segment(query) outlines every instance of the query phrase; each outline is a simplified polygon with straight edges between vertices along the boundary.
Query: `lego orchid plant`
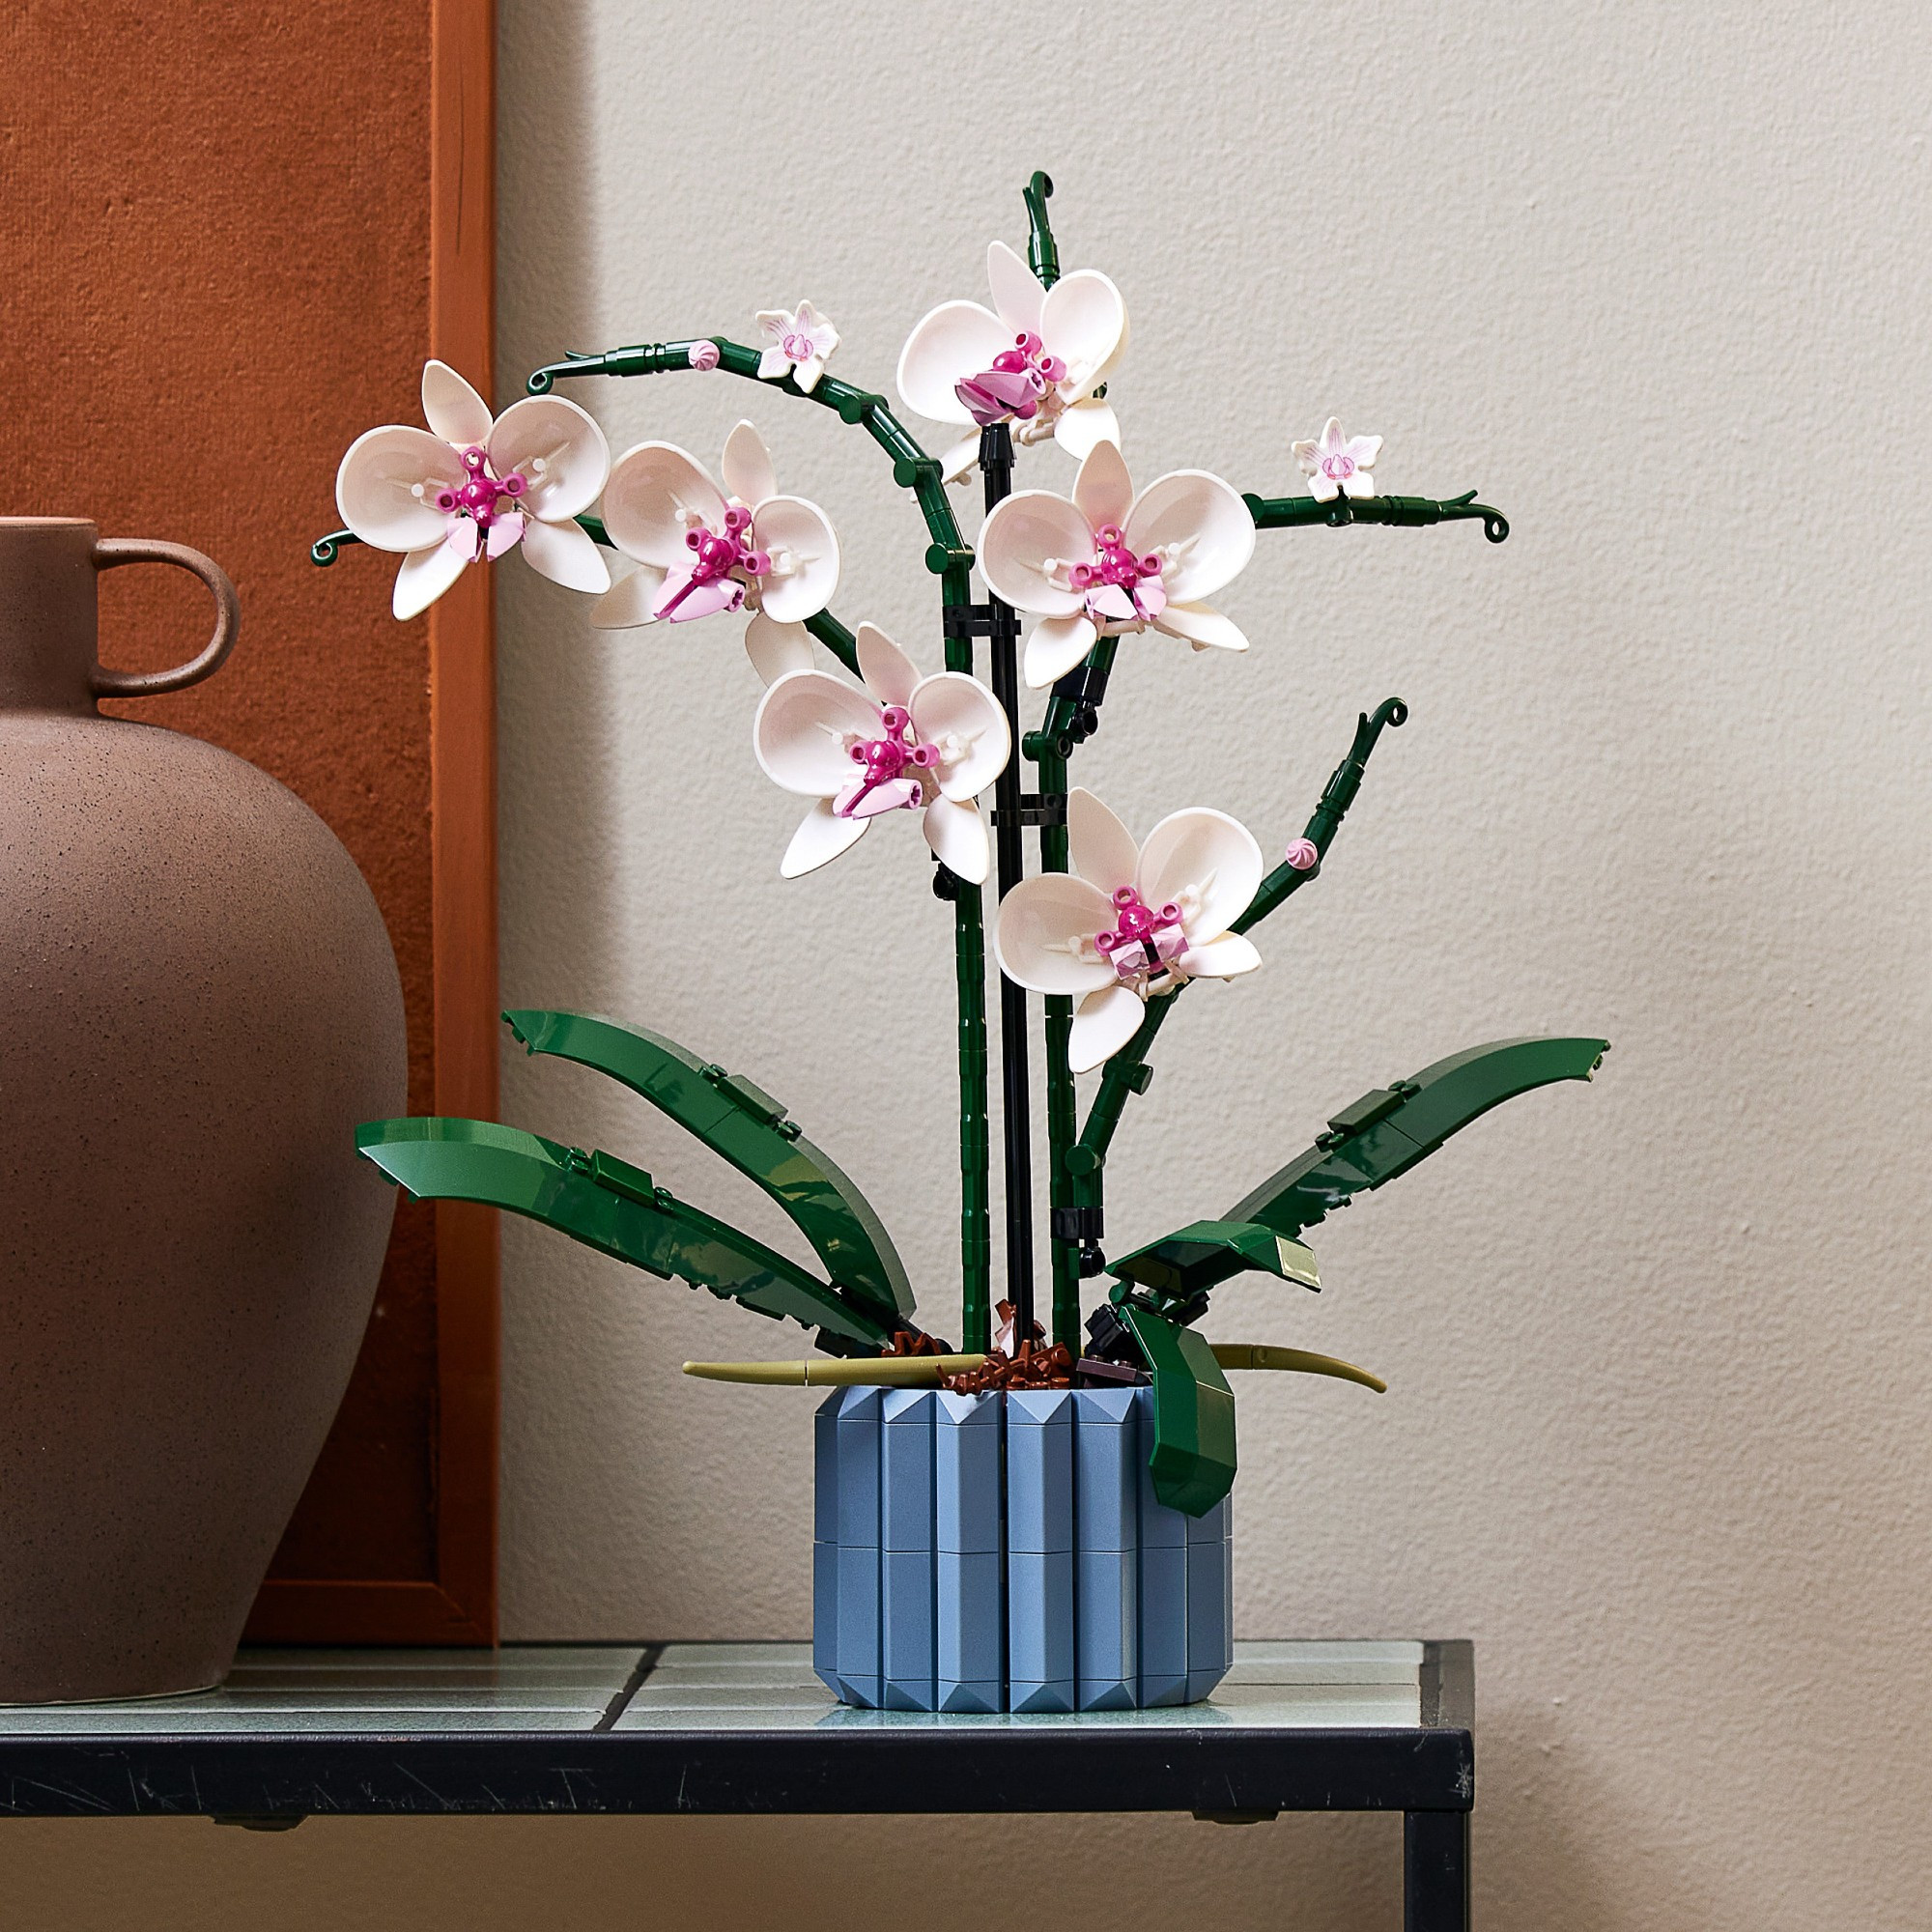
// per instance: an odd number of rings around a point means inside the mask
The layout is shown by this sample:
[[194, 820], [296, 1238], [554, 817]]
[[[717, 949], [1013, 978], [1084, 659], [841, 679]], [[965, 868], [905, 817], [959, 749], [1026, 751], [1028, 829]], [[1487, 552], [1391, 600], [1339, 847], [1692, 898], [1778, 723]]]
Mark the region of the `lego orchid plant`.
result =
[[[750, 724], [754, 757], [778, 785], [811, 802], [779, 867], [796, 879], [853, 847], [877, 818], [917, 811], [954, 934], [961, 1191], [959, 1353], [920, 1324], [904, 1265], [862, 1193], [756, 1085], [644, 1029], [577, 1014], [525, 1010], [506, 1016], [526, 1047], [594, 1067], [631, 1088], [766, 1190], [814, 1251], [810, 1266], [682, 1201], [627, 1161], [482, 1121], [371, 1122], [357, 1135], [362, 1153], [413, 1194], [495, 1202], [644, 1269], [810, 1326], [841, 1379], [904, 1381], [965, 1374], [969, 1387], [1151, 1381], [1156, 1494], [1198, 1515], [1225, 1494], [1235, 1469], [1224, 1364], [1363, 1373], [1294, 1350], [1205, 1343], [1195, 1331], [1217, 1283], [1244, 1269], [1317, 1286], [1300, 1234], [1352, 1195], [1394, 1178], [1496, 1102], [1555, 1079], [1588, 1078], [1606, 1042], [1585, 1038], [1510, 1041], [1455, 1056], [1337, 1113], [1315, 1144], [1228, 1209], [1108, 1260], [1102, 1185], [1111, 1142], [1162, 1025], [1196, 980], [1244, 978], [1262, 962], [1249, 931], [1318, 876], [1381, 732], [1406, 720], [1399, 699], [1365, 715], [1310, 818], [1270, 871], [1249, 831], [1227, 813], [1193, 805], [1160, 817], [1144, 843], [1069, 774], [1069, 759], [1095, 729], [1122, 637], [1157, 630], [1200, 648], [1246, 649], [1241, 628], [1210, 603], [1249, 564], [1260, 529], [1478, 521], [1500, 543], [1508, 524], [1470, 494], [1445, 500], [1380, 494], [1369, 478], [1380, 439], [1345, 439], [1337, 422], [1295, 451], [1309, 486], [1293, 496], [1241, 495], [1206, 468], [1172, 469], [1135, 492], [1105, 386], [1127, 340], [1122, 293], [1098, 270], [1060, 275], [1043, 174], [1027, 184], [1028, 259], [996, 242], [987, 257], [993, 306], [949, 301], [914, 326], [898, 363], [898, 392], [918, 413], [972, 432], [935, 460], [876, 393], [826, 371], [838, 335], [810, 303], [759, 312], [760, 346], [704, 333], [547, 363], [500, 418], [440, 362], [424, 371], [425, 431], [391, 426], [358, 439], [341, 467], [342, 529], [313, 546], [319, 563], [355, 539], [406, 553], [393, 608], [412, 615], [470, 563], [516, 549], [563, 585], [600, 595], [590, 621], [607, 629], [746, 614], [746, 646], [765, 688]], [[838, 541], [816, 504], [780, 492], [763, 438], [746, 421], [726, 438], [720, 485], [681, 447], [646, 440], [611, 464], [589, 415], [551, 394], [557, 382], [695, 370], [745, 379], [866, 431], [918, 504], [940, 594], [939, 668], [924, 668], [874, 625], [848, 630], [828, 608], [840, 583]], [[994, 1351], [985, 884], [996, 890], [1005, 1203], [1001, 1348]], [[1042, 996], [1052, 1337], [1035, 1318], [1030, 990]], [[1070, 493], [1012, 489], [1013, 450], [1049, 440], [1081, 460]], [[988, 515], [969, 546], [946, 485], [977, 466]], [[1050, 693], [1032, 721], [1021, 719], [1019, 614], [1030, 616], [1025, 684]], [[1089, 1316], [1082, 1283], [1104, 1269], [1113, 1285]], [[634, 565], [610, 587], [599, 544]], [[859, 683], [821, 669], [813, 648], [827, 649]], [[1076, 1077], [1098, 1069], [1083, 1122]], [[993, 791], [992, 837], [978, 801]]]

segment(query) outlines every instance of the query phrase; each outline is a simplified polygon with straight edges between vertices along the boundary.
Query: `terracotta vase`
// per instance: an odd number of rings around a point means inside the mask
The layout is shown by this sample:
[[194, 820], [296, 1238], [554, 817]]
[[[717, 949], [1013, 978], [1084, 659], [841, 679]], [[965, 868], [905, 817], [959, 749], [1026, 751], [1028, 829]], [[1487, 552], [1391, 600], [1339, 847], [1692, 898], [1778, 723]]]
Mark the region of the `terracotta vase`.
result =
[[[105, 540], [79, 519], [0, 519], [0, 1702], [148, 1696], [209, 1687], [225, 1675], [252, 1601], [341, 1401], [366, 1325], [393, 1210], [394, 1192], [354, 1155], [354, 1126], [405, 1108], [405, 1030], [398, 972], [376, 902], [346, 850], [306, 806], [256, 767], [193, 737], [99, 715], [96, 698], [176, 691], [216, 670], [236, 638], [236, 593], [215, 564], [170, 543]], [[213, 639], [192, 663], [151, 676], [102, 670], [97, 655], [97, 573], [135, 561], [168, 562], [202, 578], [218, 606]]]

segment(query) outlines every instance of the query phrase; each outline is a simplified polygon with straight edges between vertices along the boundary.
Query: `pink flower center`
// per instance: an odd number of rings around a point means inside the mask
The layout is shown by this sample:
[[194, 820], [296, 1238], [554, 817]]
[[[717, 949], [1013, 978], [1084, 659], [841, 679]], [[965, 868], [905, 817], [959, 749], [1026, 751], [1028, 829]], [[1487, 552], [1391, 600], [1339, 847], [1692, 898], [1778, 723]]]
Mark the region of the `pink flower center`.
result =
[[1187, 946], [1179, 906], [1172, 900], [1151, 909], [1132, 887], [1122, 887], [1111, 895], [1117, 920], [1116, 928], [1094, 935], [1094, 946], [1122, 980], [1138, 980], [1179, 955]]
[[487, 452], [481, 445], [471, 445], [460, 453], [467, 479], [460, 485], [440, 489], [433, 499], [436, 508], [445, 514], [468, 517], [486, 530], [499, 518], [519, 509], [530, 483], [521, 471], [513, 470], [499, 479], [492, 469]]
[[937, 745], [919, 739], [906, 706], [888, 705], [881, 708], [882, 737], [854, 743], [849, 755], [860, 770], [857, 776], [836, 795], [832, 806], [837, 816], [865, 818], [890, 810], [914, 808], [925, 802], [925, 787], [919, 775], [936, 770], [941, 757]]
[[1321, 462], [1321, 472], [1331, 480], [1345, 481], [1354, 474], [1357, 467], [1354, 459], [1345, 453], [1324, 456]]
[[781, 347], [785, 357], [794, 364], [801, 364], [810, 359], [816, 352], [810, 336], [797, 330], [789, 330], [782, 336]]
[[768, 573], [772, 563], [768, 553], [753, 548], [751, 537], [752, 512], [734, 503], [726, 509], [722, 533], [700, 524], [687, 531], [685, 542], [693, 556], [687, 573], [658, 609], [656, 616], [668, 619], [694, 592], [709, 591], [699, 600], [705, 612], [723, 610], [735, 611], [743, 605], [746, 583]]
[[1068, 571], [1069, 587], [1085, 596], [1087, 614], [1097, 624], [1150, 622], [1163, 611], [1168, 600], [1161, 582], [1164, 559], [1152, 554], [1137, 557], [1126, 545], [1121, 527], [1110, 524], [1095, 529], [1096, 555], [1094, 563], [1073, 564]]
[[1024, 331], [1015, 338], [1014, 348], [997, 354], [989, 367], [955, 384], [955, 396], [980, 427], [1007, 420], [1033, 421], [1052, 388], [1067, 375], [1065, 360], [1046, 353], [1042, 339], [1034, 331]]

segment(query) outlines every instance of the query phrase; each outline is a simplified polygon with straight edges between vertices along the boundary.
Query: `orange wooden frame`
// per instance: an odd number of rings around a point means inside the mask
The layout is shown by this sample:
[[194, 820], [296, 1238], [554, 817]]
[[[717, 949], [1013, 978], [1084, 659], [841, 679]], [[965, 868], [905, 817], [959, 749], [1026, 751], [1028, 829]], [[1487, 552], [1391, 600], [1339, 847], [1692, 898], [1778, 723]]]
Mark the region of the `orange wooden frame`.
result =
[[[496, 1642], [497, 1410], [499, 1339], [497, 1226], [495, 1210], [446, 1201], [436, 1206], [437, 1368], [435, 1576], [432, 1579], [269, 1579], [258, 1600], [247, 1633], [254, 1641], [489, 1644]], [[497, 1106], [497, 992], [494, 627], [491, 572], [468, 572], [430, 613], [431, 856], [433, 871], [435, 1112], [494, 1120]], [[431, 7], [431, 242], [428, 353], [464, 371], [490, 395], [494, 327], [495, 0], [433, 0]]]

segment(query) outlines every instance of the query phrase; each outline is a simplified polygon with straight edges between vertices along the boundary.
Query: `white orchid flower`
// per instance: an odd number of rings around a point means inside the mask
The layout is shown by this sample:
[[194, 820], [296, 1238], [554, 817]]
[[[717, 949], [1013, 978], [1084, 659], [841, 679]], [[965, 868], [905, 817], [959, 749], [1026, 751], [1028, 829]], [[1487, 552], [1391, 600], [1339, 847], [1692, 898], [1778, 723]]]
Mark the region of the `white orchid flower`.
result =
[[836, 591], [840, 568], [838, 539], [823, 510], [801, 497], [779, 495], [770, 454], [753, 424], [740, 420], [724, 445], [724, 491], [689, 453], [668, 442], [643, 442], [625, 452], [611, 469], [603, 505], [607, 532], [617, 549], [638, 561], [639, 567], [610, 589], [592, 611], [592, 624], [607, 629], [689, 620], [721, 611], [755, 613], [746, 638], [748, 652], [767, 681], [811, 662], [802, 621], [826, 609]]
[[797, 669], [779, 676], [764, 695], [753, 724], [754, 749], [763, 770], [782, 788], [815, 800], [782, 858], [781, 875], [795, 878], [831, 861], [856, 842], [875, 817], [895, 810], [922, 810], [924, 838], [936, 856], [962, 880], [982, 884], [991, 864], [986, 831], [975, 799], [1004, 771], [1012, 749], [1008, 719], [991, 691], [972, 676], [952, 671], [922, 677], [902, 651], [875, 626], [863, 624], [855, 637], [864, 690], [817, 669]]
[[[906, 407], [938, 422], [977, 425], [1009, 421], [1022, 443], [1052, 439], [1078, 460], [1103, 440], [1119, 443], [1121, 431], [1113, 408], [1093, 396], [1126, 347], [1127, 324], [1123, 300], [1110, 277], [1092, 270], [1062, 276], [1049, 291], [1012, 249], [997, 240], [990, 245], [987, 266], [995, 310], [965, 300], [943, 303], [918, 323], [902, 350], [895, 383]], [[972, 466], [980, 444], [976, 432], [950, 448], [941, 459], [945, 480], [953, 481]]]
[[818, 313], [810, 300], [803, 300], [794, 311], [780, 309], [758, 312], [756, 316], [765, 343], [756, 373], [761, 380], [781, 381], [791, 374], [799, 390], [809, 393], [816, 386], [826, 361], [837, 349], [840, 337], [829, 320]]
[[573, 519], [596, 500], [610, 471], [610, 448], [598, 424], [581, 407], [557, 397], [521, 399], [497, 418], [477, 392], [456, 370], [434, 358], [422, 370], [421, 396], [428, 430], [396, 424], [372, 429], [355, 440], [341, 461], [335, 496], [344, 524], [363, 544], [405, 555], [395, 582], [391, 609], [398, 619], [413, 618], [444, 593], [472, 560], [495, 558], [519, 546], [531, 568], [567, 587], [593, 593], [610, 588], [610, 575], [594, 542]]
[[1067, 817], [1072, 873], [1042, 873], [1017, 883], [1001, 903], [995, 935], [997, 955], [1006, 977], [1034, 991], [1079, 997], [1069, 1039], [1069, 1065], [1075, 1073], [1090, 1071], [1126, 1044], [1141, 1024], [1147, 999], [1195, 978], [1229, 979], [1254, 970], [1262, 961], [1251, 942], [1228, 929], [1253, 900], [1264, 873], [1260, 846], [1245, 827], [1225, 813], [1203, 808], [1179, 810], [1159, 821], [1140, 847], [1118, 817], [1094, 794], [1076, 786], [1068, 795]]
[[1380, 436], [1346, 438], [1338, 417], [1331, 416], [1319, 439], [1295, 440], [1292, 452], [1309, 482], [1310, 495], [1319, 502], [1329, 502], [1342, 493], [1354, 499], [1371, 498], [1376, 493], [1373, 479], [1369, 474], [1384, 440]]
[[1025, 682], [1034, 689], [1049, 685], [1077, 667], [1099, 637], [1154, 628], [1203, 648], [1247, 649], [1249, 640], [1232, 621], [1202, 601], [1233, 581], [1252, 555], [1256, 533], [1251, 512], [1230, 484], [1203, 470], [1180, 470], [1158, 478], [1136, 497], [1119, 448], [1103, 441], [1087, 456], [1075, 480], [1071, 500], [1044, 491], [1015, 493], [995, 506], [982, 526], [978, 554], [980, 570], [995, 594], [1015, 608], [1037, 615], [1024, 654]]

